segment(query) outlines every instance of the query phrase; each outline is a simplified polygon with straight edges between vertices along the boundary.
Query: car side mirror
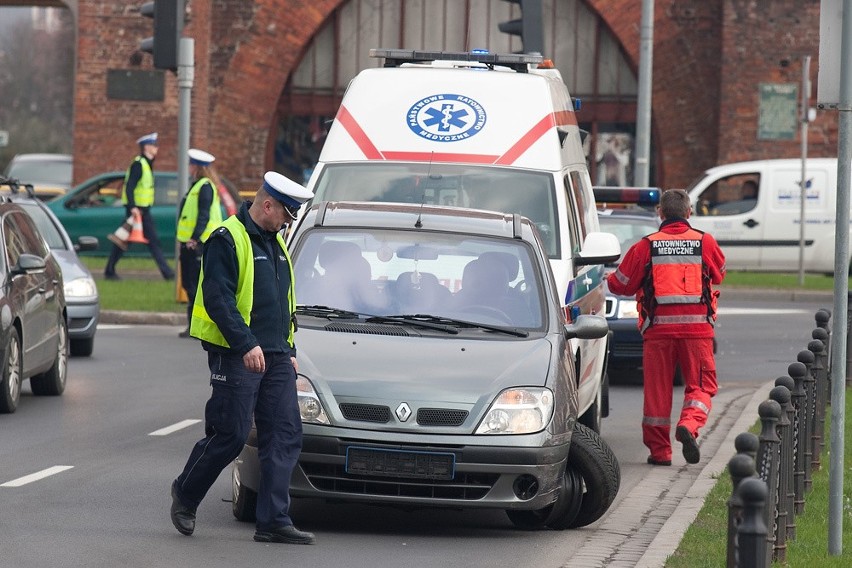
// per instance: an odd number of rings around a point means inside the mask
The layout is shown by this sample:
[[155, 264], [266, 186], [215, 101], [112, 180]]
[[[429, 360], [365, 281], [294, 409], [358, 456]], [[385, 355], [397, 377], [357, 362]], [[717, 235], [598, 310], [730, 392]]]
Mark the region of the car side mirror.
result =
[[99, 247], [99, 238], [92, 236], [79, 236], [75, 245], [74, 243], [74, 248], [77, 252], [97, 250]]
[[20, 256], [17, 264], [13, 267], [11, 272], [13, 276], [16, 275], [35, 272], [42, 271], [46, 268], [46, 263], [44, 259], [36, 255], [28, 253], [22, 253]]
[[598, 339], [606, 336], [609, 332], [609, 327], [607, 321], [603, 316], [585, 314], [587, 315], [579, 315], [576, 320], [572, 323], [564, 325], [564, 335], [566, 340], [575, 339]]

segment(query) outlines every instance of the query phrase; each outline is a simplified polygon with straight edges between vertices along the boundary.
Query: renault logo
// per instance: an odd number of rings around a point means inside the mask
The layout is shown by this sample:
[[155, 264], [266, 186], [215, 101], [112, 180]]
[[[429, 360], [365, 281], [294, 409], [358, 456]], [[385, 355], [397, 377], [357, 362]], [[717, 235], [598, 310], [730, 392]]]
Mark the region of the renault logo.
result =
[[398, 418], [401, 422], [405, 422], [411, 416], [412, 412], [410, 406], [406, 402], [402, 402], [396, 409], [395, 413]]

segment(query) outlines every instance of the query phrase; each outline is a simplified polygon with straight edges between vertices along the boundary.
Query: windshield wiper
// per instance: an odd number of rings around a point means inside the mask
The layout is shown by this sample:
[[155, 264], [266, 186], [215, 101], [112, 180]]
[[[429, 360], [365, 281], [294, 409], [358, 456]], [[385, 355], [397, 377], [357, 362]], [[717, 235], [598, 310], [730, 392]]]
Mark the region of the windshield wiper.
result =
[[363, 319], [364, 323], [395, 323], [411, 325], [440, 331], [451, 334], [459, 334], [458, 328], [446, 324], [420, 320], [416, 319], [411, 316], [381, 316], [334, 308], [323, 305], [298, 305], [296, 309], [297, 314], [302, 314], [317, 317], [323, 317], [329, 319]]
[[322, 305], [297, 305], [296, 309], [296, 313], [317, 317], [325, 317], [329, 319], [337, 318], [338, 319], [355, 319], [360, 317], [363, 315], [356, 312]]
[[370, 316], [364, 321], [368, 323], [398, 323], [416, 326], [445, 332], [449, 334], [458, 334], [459, 330], [455, 327], [430, 321], [425, 321], [418, 316], [400, 315], [392, 316]]
[[524, 338], [529, 336], [529, 332], [525, 330], [504, 326], [485, 324], [482, 323], [456, 319], [443, 316], [438, 316], [427, 314], [414, 314], [412, 315], [403, 315], [387, 316], [385, 317], [403, 318], [407, 321], [418, 321], [422, 323], [431, 322], [437, 324], [446, 324], [469, 328], [477, 328], [511, 335]]

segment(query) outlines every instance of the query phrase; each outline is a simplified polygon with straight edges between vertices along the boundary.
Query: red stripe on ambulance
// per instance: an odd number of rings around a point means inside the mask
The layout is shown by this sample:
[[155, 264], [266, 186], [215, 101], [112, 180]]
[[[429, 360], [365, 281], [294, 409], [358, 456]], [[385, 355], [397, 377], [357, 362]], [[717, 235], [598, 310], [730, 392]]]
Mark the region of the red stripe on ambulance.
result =
[[367, 159], [374, 160], [379, 160], [384, 158], [354, 118], [345, 107], [341, 105], [336, 118], [349, 134], [364, 154]]

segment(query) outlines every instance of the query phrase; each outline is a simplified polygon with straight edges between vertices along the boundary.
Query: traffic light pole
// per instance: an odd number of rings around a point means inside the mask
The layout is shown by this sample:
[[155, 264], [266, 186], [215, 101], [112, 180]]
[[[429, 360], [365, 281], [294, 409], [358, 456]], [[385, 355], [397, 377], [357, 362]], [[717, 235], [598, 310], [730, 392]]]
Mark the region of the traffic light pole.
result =
[[[180, 205], [189, 190], [189, 163], [188, 154], [190, 138], [191, 98], [191, 93], [194, 81], [194, 39], [181, 36], [179, 44], [177, 76], [178, 80], [178, 129], [177, 162], [179, 197], [176, 212], [176, 227], [180, 214]], [[179, 300], [183, 293], [179, 267], [180, 249], [180, 244], [176, 239], [175, 244], [175, 258], [178, 265], [178, 278], [176, 278], [176, 296]]]

